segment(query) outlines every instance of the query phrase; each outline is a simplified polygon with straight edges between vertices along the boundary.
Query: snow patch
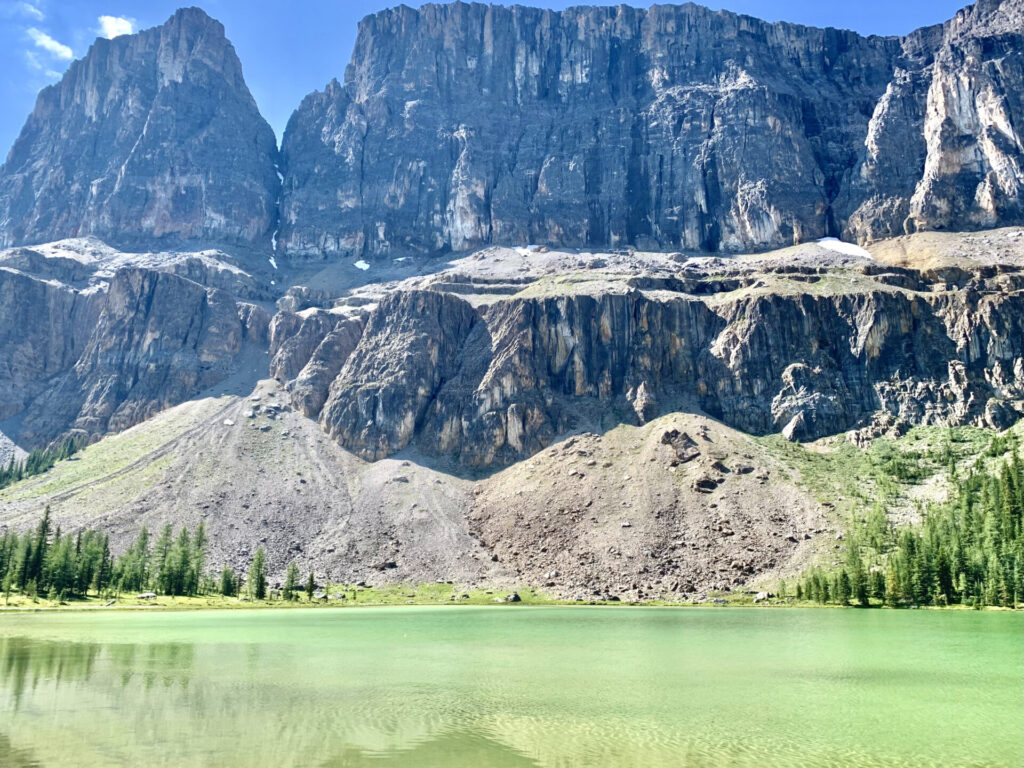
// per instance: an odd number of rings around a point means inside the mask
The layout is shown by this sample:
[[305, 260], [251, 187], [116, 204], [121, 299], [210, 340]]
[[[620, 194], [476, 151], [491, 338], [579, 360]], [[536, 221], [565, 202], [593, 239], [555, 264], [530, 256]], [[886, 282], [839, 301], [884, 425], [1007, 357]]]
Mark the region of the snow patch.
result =
[[393, 259], [393, 261], [399, 263], [404, 261], [409, 257], [398, 257]]
[[274, 257], [270, 257], [268, 260], [272, 267], [276, 270], [278, 269], [278, 265]]
[[869, 252], [863, 248], [853, 243], [845, 242], [833, 237], [819, 239], [817, 242], [821, 246], [833, 251], [847, 255], [864, 257], [869, 259], [873, 258]]
[[[278, 244], [277, 242], [278, 234], [279, 230], [275, 229], [272, 235], [272, 250], [276, 253]], [[275, 269], [277, 268], [275, 263]], [[273, 259], [270, 260], [273, 261]]]
[[354, 266], [359, 269], [365, 271], [370, 269], [370, 264], [364, 260], [359, 260], [354, 262]]
[[279, 182], [283, 184], [284, 178], [283, 174], [279, 171], [277, 171], [277, 176], [279, 180]]

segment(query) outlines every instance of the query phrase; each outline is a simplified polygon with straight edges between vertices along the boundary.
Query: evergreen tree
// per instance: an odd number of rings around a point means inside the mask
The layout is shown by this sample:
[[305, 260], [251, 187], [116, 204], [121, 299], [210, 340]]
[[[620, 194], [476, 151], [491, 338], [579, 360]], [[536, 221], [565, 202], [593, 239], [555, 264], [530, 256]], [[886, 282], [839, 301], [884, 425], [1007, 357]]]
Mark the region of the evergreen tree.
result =
[[220, 583], [220, 593], [224, 596], [233, 596], [237, 594], [237, 586], [233, 570], [229, 567], [225, 567], [221, 572]]
[[842, 605], [847, 605], [850, 599], [852, 592], [850, 579], [849, 575], [845, 569], [841, 569], [837, 574], [835, 583], [834, 596], [835, 601]]
[[864, 521], [855, 521], [850, 525], [846, 559], [840, 569], [824, 575], [812, 568], [800, 582], [803, 599], [843, 603], [847, 582], [851, 599], [863, 606], [866, 595], [883, 601], [888, 607], [908, 604], [1018, 605], [1024, 595], [1024, 538], [1021, 519], [1024, 514], [1024, 466], [1020, 454], [1020, 441], [1013, 434], [994, 438], [986, 455], [1006, 457], [998, 467], [991, 468], [980, 459], [970, 472], [949, 472], [949, 479], [954, 489], [948, 502], [920, 509], [921, 523], [892, 529], [881, 506], [871, 507]]
[[860, 607], [868, 606], [868, 592], [866, 579], [861, 556], [861, 551], [856, 539], [851, 537], [847, 546], [846, 566], [844, 573], [848, 573], [849, 591], [850, 596]]
[[195, 595], [203, 591], [203, 583], [205, 568], [207, 541], [207, 536], [204, 522], [200, 521], [192, 538], [191, 566], [187, 588], [188, 594]]
[[47, 553], [50, 543], [51, 519], [51, 511], [48, 504], [45, 508], [43, 517], [37, 527], [31, 553], [31, 557], [25, 579], [38, 582], [42, 575]]
[[299, 571], [295, 563], [291, 562], [287, 568], [285, 581], [283, 589], [283, 597], [290, 601], [295, 599], [295, 593], [298, 589]]
[[262, 600], [266, 598], [267, 582], [267, 568], [264, 547], [258, 546], [249, 569], [247, 580], [248, 597], [252, 600]]
[[112, 577], [113, 565], [109, 544], [109, 537], [103, 534], [100, 546], [100, 556], [95, 573], [93, 577], [93, 585], [97, 595], [101, 595], [110, 583]]
[[169, 594], [171, 578], [171, 553], [174, 543], [172, 525], [166, 524], [154, 545], [150, 573], [155, 576], [153, 586], [156, 591]]

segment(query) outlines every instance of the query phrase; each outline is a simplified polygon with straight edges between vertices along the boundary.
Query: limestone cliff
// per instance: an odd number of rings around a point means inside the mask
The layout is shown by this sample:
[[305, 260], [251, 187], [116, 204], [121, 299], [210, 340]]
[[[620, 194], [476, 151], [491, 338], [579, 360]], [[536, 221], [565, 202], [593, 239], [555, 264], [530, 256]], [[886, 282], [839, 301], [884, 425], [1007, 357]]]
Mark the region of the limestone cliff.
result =
[[466, 251], [488, 244], [740, 251], [765, 250], [840, 233], [862, 242], [924, 229], [978, 229], [1022, 221], [1022, 92], [1024, 88], [1024, 2], [983, 0], [942, 27], [922, 29], [900, 40], [758, 20], [694, 6], [576, 7], [561, 12], [465, 3], [395, 8], [364, 19], [345, 79], [305, 98], [289, 124], [282, 149], [285, 174], [280, 243], [295, 258]]
[[[1005, 428], [1024, 410], [1024, 342], [1020, 230], [1004, 234], [1013, 243], [1011, 263], [923, 269], [890, 266], [863, 256], [840, 256], [818, 244], [767, 260], [721, 260], [591, 256], [581, 265], [573, 254], [530, 254], [494, 249], [460, 261], [438, 275], [385, 287], [357, 342], [320, 352], [319, 369], [338, 373], [319, 377], [314, 398], [304, 382], [302, 407], [345, 447], [369, 459], [379, 459], [411, 445], [476, 466], [504, 465], [529, 457], [564, 433], [648, 420], [659, 413], [698, 409], [747, 434], [777, 433], [802, 440], [880, 425], [974, 424]], [[288, 355], [288, 365], [277, 368], [280, 381], [305, 364], [305, 354], [337, 326], [308, 318], [302, 322], [275, 320], [277, 359]], [[488, 261], [501, 265], [482, 275]]]
[[145, 250], [187, 244], [269, 247], [277, 213], [276, 140], [245, 85], [240, 63], [221, 25], [197, 8], [179, 10], [164, 25], [110, 40], [98, 38], [84, 58], [73, 63], [60, 82], [44, 89], [0, 172], [0, 247], [51, 242], [62, 238], [95, 235], [114, 245]]
[[[243, 353], [248, 348], [266, 345], [269, 316], [259, 305], [236, 297], [257, 291], [246, 275], [203, 255], [165, 255], [147, 266], [132, 265], [140, 260], [88, 242], [69, 241], [38, 250], [24, 248], [0, 253], [0, 421], [12, 419], [2, 430], [25, 446], [35, 447], [70, 434], [90, 440], [130, 427], [233, 376], [250, 362]], [[221, 283], [222, 287], [208, 287], [176, 273], [178, 269]], [[236, 282], [214, 277], [219, 271], [235, 276]]]
[[963, 10], [943, 27], [920, 30], [904, 39], [892, 81], [877, 105], [868, 128], [864, 154], [839, 207], [844, 210], [846, 237], [868, 241], [924, 230], [982, 229], [1021, 221], [1024, 216], [1024, 62], [1024, 4], [1020, 0], [982, 1]]

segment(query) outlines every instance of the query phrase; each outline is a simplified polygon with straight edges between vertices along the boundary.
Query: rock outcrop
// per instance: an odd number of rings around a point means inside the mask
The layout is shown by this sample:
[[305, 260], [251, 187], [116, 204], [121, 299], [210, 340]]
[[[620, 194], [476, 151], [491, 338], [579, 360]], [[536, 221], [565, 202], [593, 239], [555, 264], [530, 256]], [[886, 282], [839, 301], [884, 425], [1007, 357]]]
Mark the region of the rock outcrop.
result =
[[[813, 268], [793, 256], [774, 262], [689, 262], [680, 269], [619, 280], [584, 272], [562, 284], [524, 278], [513, 296], [482, 296], [496, 288], [457, 273], [389, 290], [371, 313], [357, 344], [345, 344], [331, 361], [321, 348], [316, 370], [339, 372], [330, 383], [328, 374], [304, 385], [302, 406], [344, 447], [374, 461], [413, 445], [428, 453], [453, 456], [471, 466], [502, 466], [529, 457], [566, 432], [620, 423], [645, 423], [659, 414], [696, 408], [741, 431], [754, 434], [783, 433], [791, 440], [808, 440], [861, 427], [885, 418], [908, 424], [969, 424], [1003, 426], [1016, 420], [1024, 407], [1024, 274], [1018, 266], [960, 268], [927, 272], [885, 266], [862, 257]], [[279, 316], [274, 327], [292, 326], [292, 340], [279, 342], [280, 349], [292, 351], [281, 370], [296, 370], [332, 327], [308, 316], [304, 321]]]
[[[243, 353], [248, 346], [257, 349], [266, 345], [270, 318], [265, 310], [223, 288], [207, 287], [174, 272], [179, 268], [209, 276], [222, 271], [236, 275], [226, 264], [220, 271], [208, 256], [183, 254], [162, 264], [162, 268], [118, 266], [108, 273], [109, 262], [88, 261], [89, 249], [74, 242], [65, 249], [51, 246], [48, 253], [23, 248], [0, 253], [0, 420], [13, 419], [12, 435], [20, 445], [34, 447], [70, 434], [89, 440], [130, 427], [231, 377], [248, 363]], [[236, 285], [247, 288], [252, 284], [239, 276]], [[257, 369], [248, 374], [255, 381]]]
[[278, 190], [276, 140], [245, 85], [241, 65], [220, 24], [195, 7], [178, 11], [162, 26], [109, 40], [98, 38], [84, 58], [73, 63], [60, 82], [44, 89], [0, 172], [0, 247], [41, 243], [91, 234], [119, 247], [149, 249], [188, 245], [257, 246], [269, 251], [276, 222]]
[[695, 6], [575, 7], [561, 12], [460, 3], [387, 10], [364, 19], [345, 79], [306, 97], [288, 125], [282, 150], [285, 175], [280, 242], [292, 257], [312, 258], [472, 250], [490, 243], [728, 251], [764, 250], [840, 233], [863, 241], [924, 229], [972, 229], [1021, 222], [1024, 173], [1020, 127], [1024, 122], [1024, 2], [983, 0], [943, 26], [920, 30], [902, 40], [768, 22]]
[[275, 315], [270, 327], [271, 376], [279, 382], [288, 384], [293, 405], [306, 416], [315, 419], [321, 411], [327, 399], [330, 387], [359, 343], [365, 328], [366, 318], [363, 313], [341, 314], [319, 310], [313, 310], [298, 314], [285, 310]]
[[289, 122], [281, 152], [281, 183], [275, 139], [245, 85], [239, 62], [220, 24], [194, 8], [180, 10], [161, 27], [96, 43], [59, 83], [44, 90], [0, 173], [0, 248], [92, 234], [124, 249], [212, 246], [282, 251], [295, 260], [471, 251], [489, 244], [741, 252], [767, 250], [835, 234], [864, 243], [915, 231], [980, 229], [1024, 222], [1024, 0], [981, 0], [946, 23], [899, 38], [864, 37], [851, 32], [768, 22], [691, 5], [577, 7], [561, 11], [460, 3], [384, 10], [363, 20], [346, 77], [305, 98]]
[[920, 30], [904, 39], [893, 78], [872, 116], [865, 143], [866, 150], [838, 207], [843, 211], [845, 237], [867, 241], [927, 230], [983, 229], [1024, 219], [1024, 6], [1020, 0], [983, 0], [961, 11], [944, 26]]
[[52, 378], [70, 369], [85, 349], [90, 329], [94, 327], [98, 313], [97, 303], [63, 285], [14, 270], [0, 268], [0, 421], [20, 413], [45, 389]]

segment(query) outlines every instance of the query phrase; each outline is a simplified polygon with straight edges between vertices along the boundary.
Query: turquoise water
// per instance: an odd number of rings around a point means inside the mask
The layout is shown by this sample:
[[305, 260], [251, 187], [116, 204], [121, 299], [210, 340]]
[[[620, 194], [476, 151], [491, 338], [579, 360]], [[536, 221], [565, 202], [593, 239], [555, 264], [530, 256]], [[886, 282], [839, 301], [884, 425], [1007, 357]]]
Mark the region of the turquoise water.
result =
[[692, 766], [1021, 766], [1024, 757], [1024, 617], [1007, 613], [907, 611], [609, 608], [500, 606], [476, 608], [427, 607], [128, 613], [0, 614], [0, 766], [283, 768], [293, 766], [519, 767]]

